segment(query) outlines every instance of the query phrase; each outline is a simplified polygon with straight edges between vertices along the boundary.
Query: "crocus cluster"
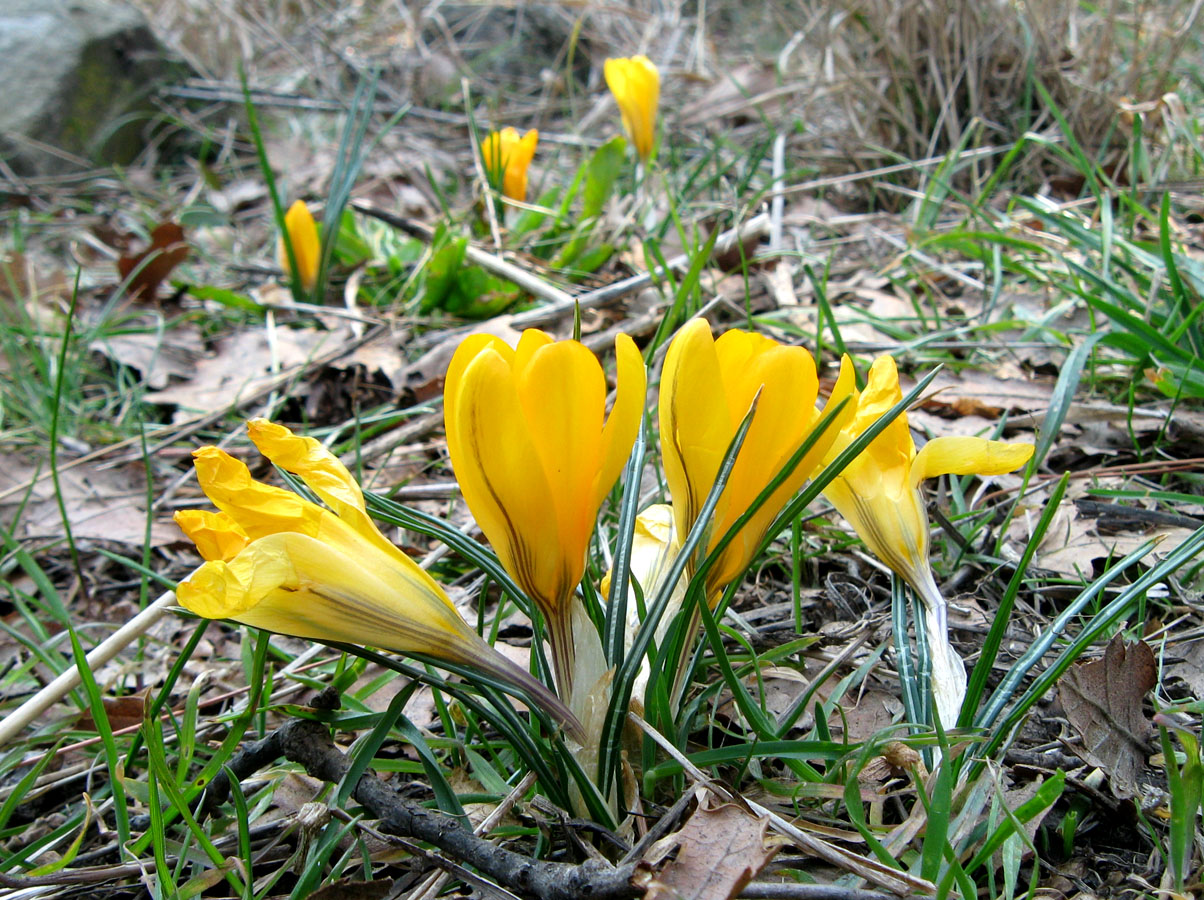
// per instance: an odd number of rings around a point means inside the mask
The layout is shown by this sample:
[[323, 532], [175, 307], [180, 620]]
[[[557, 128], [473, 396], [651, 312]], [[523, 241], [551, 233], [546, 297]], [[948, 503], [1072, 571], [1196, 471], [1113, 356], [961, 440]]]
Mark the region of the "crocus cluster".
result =
[[[581, 659], [600, 659], [598, 637], [578, 595], [599, 510], [625, 466], [646, 410], [646, 370], [640, 351], [626, 334], [615, 339], [616, 387], [607, 413], [607, 378], [599, 361], [585, 345], [528, 329], [513, 347], [492, 335], [471, 335], [459, 345], [446, 374], [444, 404], [448, 451], [464, 500], [504, 568], [547, 628], [559, 698], [490, 647], [469, 627], [438, 584], [383, 536], [368, 516], [360, 487], [341, 464], [317, 442], [260, 419], [249, 423], [250, 437], [264, 455], [305, 482], [325, 506], [253, 480], [245, 465], [213, 446], [195, 452], [198, 478], [218, 512], [184, 511], [176, 519], [208, 561], [177, 591], [181, 604], [200, 614], [318, 640], [377, 646], [473, 668], [517, 687], [582, 740], [583, 698], [609, 682], [597, 665], [583, 677]], [[660, 380], [659, 415], [661, 457], [672, 506], [653, 505], [637, 521], [631, 569], [647, 597], [656, 592], [701, 512], [742, 423], [749, 422], [695, 560], [709, 556], [779, 473], [789, 472], [714, 558], [702, 583], [709, 606], [748, 568], [776, 519], [804, 483], [883, 417], [902, 397], [894, 362], [888, 355], [873, 363], [865, 390], [859, 391], [847, 357], [826, 403], [820, 409], [815, 364], [809, 352], [752, 332], [731, 329], [716, 340], [704, 319], [686, 323], [668, 348]], [[920, 490], [923, 479], [940, 474], [1001, 474], [1027, 462], [1032, 446], [969, 438], [937, 438], [917, 451], [904, 414], [897, 417], [825, 487], [825, 494], [876, 556], [915, 591], [926, 609], [938, 712], [944, 725], [953, 725], [964, 693], [965, 669], [947, 641], [944, 603], [928, 565], [928, 523]]]

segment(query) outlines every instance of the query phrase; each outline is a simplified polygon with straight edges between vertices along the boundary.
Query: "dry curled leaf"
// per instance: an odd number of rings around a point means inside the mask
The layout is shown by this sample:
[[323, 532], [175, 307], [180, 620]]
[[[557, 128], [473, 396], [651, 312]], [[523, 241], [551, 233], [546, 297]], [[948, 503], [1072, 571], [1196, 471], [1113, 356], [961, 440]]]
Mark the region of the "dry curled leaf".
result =
[[1060, 698], [1068, 720], [1083, 740], [1082, 757], [1090, 764], [1101, 768], [1108, 774], [1114, 795], [1122, 799], [1134, 796], [1138, 790], [1138, 778], [1146, 759], [1146, 740], [1151, 726], [1142, 709], [1143, 697], [1157, 682], [1157, 667], [1153, 652], [1144, 641], [1128, 645], [1118, 634], [1109, 644], [1102, 659], [1076, 665], [1063, 676], [1060, 683]]
[[151, 233], [151, 245], [141, 253], [121, 256], [116, 263], [121, 280], [128, 280], [128, 292], [130, 297], [145, 302], [155, 302], [159, 288], [176, 266], [183, 262], [189, 252], [182, 227], [174, 222], [166, 222], [157, 226]]
[[679, 848], [677, 856], [648, 881], [644, 900], [728, 900], [737, 896], [749, 882], [772, 858], [777, 848], [766, 843], [767, 818], [755, 816], [734, 804], [727, 804], [712, 808], [700, 806], [674, 838]]

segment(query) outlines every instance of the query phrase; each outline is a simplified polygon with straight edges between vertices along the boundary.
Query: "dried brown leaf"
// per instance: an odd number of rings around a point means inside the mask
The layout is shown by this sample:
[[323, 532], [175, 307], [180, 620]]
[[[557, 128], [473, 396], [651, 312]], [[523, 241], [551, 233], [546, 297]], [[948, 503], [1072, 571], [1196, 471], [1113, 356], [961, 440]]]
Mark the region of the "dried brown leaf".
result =
[[[139, 464], [106, 469], [98, 462], [62, 468], [58, 477], [73, 538], [77, 541], [104, 541], [136, 546], [142, 545], [146, 537], [146, 473]], [[65, 533], [52, 479], [45, 478], [35, 484], [23, 509], [19, 506], [26, 494], [19, 490], [0, 504], [0, 522], [13, 531], [14, 538], [25, 540], [43, 540], [61, 537]], [[0, 471], [0, 493], [27, 484], [36, 476], [48, 471], [48, 462], [24, 458], [14, 453], [9, 455]], [[164, 518], [153, 521], [150, 533], [151, 546], [159, 546], [181, 540], [181, 533], [170, 519]]]
[[[1101, 533], [1096, 519], [1084, 515], [1072, 504], [1064, 504], [1056, 513], [1034, 557], [1035, 566], [1072, 577], [1092, 578], [1094, 574], [1093, 562], [1097, 560], [1119, 559], [1153, 539], [1159, 542], [1146, 558], [1159, 559], [1172, 552], [1193, 533], [1190, 529], [1177, 527], [1161, 527], [1141, 532]], [[1033, 522], [1024, 522], [1017, 516], [1009, 530], [1009, 536], [1022, 543], [1026, 541]]]
[[[176, 420], [187, 420], [192, 414], [217, 412], [252, 397], [272, 383], [276, 372], [303, 365], [353, 339], [348, 328], [332, 332], [315, 329], [278, 328], [270, 335], [265, 327], [241, 331], [218, 340], [212, 355], [197, 360], [193, 378], [145, 395], [146, 402], [179, 406]], [[293, 397], [303, 393], [301, 389], [293, 388]]]
[[1013, 415], [1042, 412], [1048, 409], [1053, 389], [1053, 380], [1029, 377], [1006, 377], [979, 370], [965, 370], [957, 373], [940, 373], [933, 382], [923, 408], [933, 411], [946, 411], [961, 416], [980, 416], [987, 419], [996, 419], [1005, 412]]
[[648, 883], [644, 900], [728, 900], [737, 896], [748, 883], [772, 858], [778, 848], [766, 845], [767, 818], [755, 816], [735, 804], [726, 804], [712, 809], [701, 805], [676, 835], [679, 851], [676, 858], [667, 863]]
[[[102, 702], [110, 726], [114, 731], [142, 724], [149, 695], [151, 689], [147, 688], [136, 694], [120, 697], [102, 697]], [[86, 731], [95, 731], [96, 725], [90, 710], [86, 710], [80, 716], [77, 727]]]
[[[126, 323], [122, 333], [106, 334], [91, 343], [90, 349], [106, 356], [120, 364], [138, 370], [142, 375], [144, 384], [153, 390], [163, 389], [174, 379], [188, 379], [195, 373], [195, 360], [201, 353], [202, 340], [199, 327], [189, 324], [178, 325], [169, 331], [160, 333], [151, 323], [138, 320]], [[147, 330], [141, 331], [134, 330], [144, 325]]]
[[1128, 645], [1118, 634], [1109, 644], [1102, 659], [1074, 666], [1060, 680], [1060, 698], [1068, 720], [1083, 740], [1082, 756], [1090, 764], [1101, 768], [1108, 774], [1114, 795], [1122, 799], [1134, 796], [1138, 789], [1138, 779], [1146, 758], [1146, 739], [1151, 728], [1142, 708], [1143, 697], [1157, 682], [1157, 666], [1153, 652], [1144, 641]]
[[167, 279], [173, 269], [187, 258], [189, 250], [182, 227], [173, 222], [166, 222], [159, 225], [152, 231], [150, 247], [140, 253], [121, 256], [116, 263], [121, 280], [128, 280], [128, 293], [131, 298], [147, 302], [154, 302], [157, 298], [160, 285]]

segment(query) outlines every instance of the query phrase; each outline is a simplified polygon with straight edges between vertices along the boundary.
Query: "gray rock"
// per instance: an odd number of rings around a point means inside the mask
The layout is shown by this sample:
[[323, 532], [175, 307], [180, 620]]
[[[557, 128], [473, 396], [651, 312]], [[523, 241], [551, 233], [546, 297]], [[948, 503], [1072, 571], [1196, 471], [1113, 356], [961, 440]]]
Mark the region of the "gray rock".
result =
[[79, 170], [81, 161], [86, 165], [130, 162], [141, 149], [154, 90], [165, 81], [185, 75], [185, 67], [172, 59], [154, 37], [144, 16], [137, 9], [107, 0], [0, 0], [0, 85], [4, 86], [0, 108], [0, 155], [19, 175], [57, 174]]

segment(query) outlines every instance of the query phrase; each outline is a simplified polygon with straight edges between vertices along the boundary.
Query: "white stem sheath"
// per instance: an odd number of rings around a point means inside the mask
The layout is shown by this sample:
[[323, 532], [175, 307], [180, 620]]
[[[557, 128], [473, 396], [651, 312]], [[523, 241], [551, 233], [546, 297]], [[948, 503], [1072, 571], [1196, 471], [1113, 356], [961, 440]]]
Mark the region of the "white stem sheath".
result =
[[943, 728], [947, 730], [955, 727], [966, 695], [967, 681], [964, 663], [949, 641], [946, 602], [929, 573], [927, 582], [919, 592], [924, 609], [925, 623], [931, 655], [931, 681], [938, 718]]

